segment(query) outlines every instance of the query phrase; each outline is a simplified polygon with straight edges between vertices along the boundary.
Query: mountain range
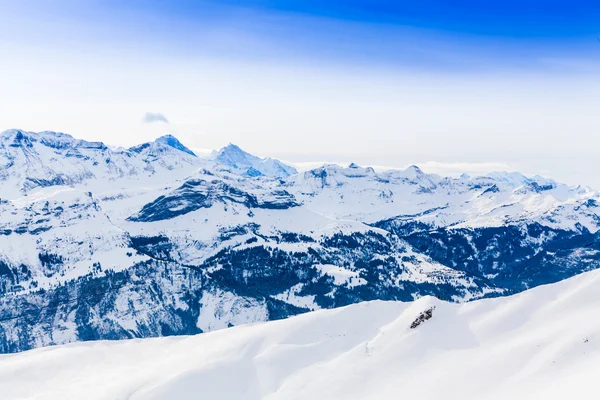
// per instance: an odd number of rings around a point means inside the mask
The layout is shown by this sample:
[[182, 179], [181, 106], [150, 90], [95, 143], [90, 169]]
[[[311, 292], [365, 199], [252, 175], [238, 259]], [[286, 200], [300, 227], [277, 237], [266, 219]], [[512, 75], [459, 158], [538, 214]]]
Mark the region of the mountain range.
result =
[[199, 157], [171, 135], [127, 149], [76, 139], [63, 133], [11, 130], [0, 133], [0, 352], [7, 353], [78, 341], [133, 338], [193, 334], [254, 322], [280, 319], [307, 312], [373, 300], [413, 300], [428, 296], [459, 303], [481, 298], [510, 295], [543, 284], [555, 282], [600, 267], [599, 194], [592, 189], [561, 184], [549, 179], [502, 172], [476, 177], [443, 177], [422, 172], [418, 167], [380, 172], [369, 167], [326, 165], [302, 173], [276, 159], [256, 157], [231, 144], [205, 159]]

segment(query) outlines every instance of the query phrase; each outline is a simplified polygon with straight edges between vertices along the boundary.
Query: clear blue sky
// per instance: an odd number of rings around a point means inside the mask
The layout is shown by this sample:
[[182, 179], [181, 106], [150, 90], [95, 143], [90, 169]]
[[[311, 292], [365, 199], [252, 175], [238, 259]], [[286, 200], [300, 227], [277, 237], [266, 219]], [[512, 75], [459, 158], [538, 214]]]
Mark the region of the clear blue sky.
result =
[[600, 15], [600, 6], [597, 2], [584, 0], [565, 1], [561, 0], [521, 0], [491, 1], [461, 0], [383, 1], [379, 0], [363, 1], [323, 1], [315, 0], [293, 1], [250, 1], [222, 1], [218, 2], [186, 1], [169, 2], [165, 1], [143, 1], [125, 2], [130, 7], [147, 7], [155, 12], [160, 13], [176, 18], [200, 18], [208, 12], [220, 9], [225, 11], [228, 6], [242, 6], [264, 12], [292, 12], [303, 15], [328, 17], [333, 19], [348, 20], [378, 24], [383, 23], [478, 35], [487, 35], [526, 38], [585, 38], [598, 33], [598, 19]]
[[[600, 186], [600, 178], [583, 176], [581, 171], [597, 169], [593, 162], [600, 124], [596, 116], [600, 97], [600, 1], [431, 1], [328, 1], [54, 0], [0, 0], [2, 24], [0, 31], [0, 128], [63, 130], [79, 137], [126, 145], [146, 140], [170, 130], [193, 148], [215, 148], [232, 141], [253, 152], [298, 161], [347, 161], [399, 167], [415, 163], [440, 169], [482, 171], [499, 168], [514, 169]], [[163, 114], [169, 122], [143, 123], [146, 112]]]
[[221, 57], [324, 61], [348, 61], [397, 67], [412, 66], [435, 69], [450, 68], [467, 71], [507, 67], [552, 69], [552, 65], [545, 64], [545, 59], [597, 59], [600, 31], [600, 3], [580, 0], [566, 1], [467, 1], [463, 0], [447, 1], [432, 0], [414, 1], [278, 1], [106, 0], [57, 0], [52, 2], [40, 0], [0, 1], [0, 11], [5, 18], [6, 26], [0, 34], [2, 40], [27, 40], [59, 47], [63, 44], [78, 46], [97, 45], [112, 47], [117, 50], [136, 46], [138, 51], [152, 51], [193, 56], [217, 55]]

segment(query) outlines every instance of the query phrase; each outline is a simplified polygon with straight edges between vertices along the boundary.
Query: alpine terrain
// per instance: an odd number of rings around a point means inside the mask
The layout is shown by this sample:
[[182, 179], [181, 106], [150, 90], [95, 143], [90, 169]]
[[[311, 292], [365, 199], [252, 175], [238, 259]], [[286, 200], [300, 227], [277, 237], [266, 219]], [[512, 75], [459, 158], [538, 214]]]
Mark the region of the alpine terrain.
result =
[[[450, 315], [466, 313], [455, 328], [462, 341], [436, 339], [440, 349], [468, 347], [493, 327], [502, 325], [502, 310], [514, 311], [529, 294], [500, 300], [458, 304], [485, 297], [508, 296], [536, 286], [556, 282], [600, 267], [600, 194], [588, 188], [567, 186], [542, 177], [500, 172], [478, 177], [453, 178], [424, 173], [418, 167], [380, 172], [368, 167], [327, 165], [302, 173], [278, 160], [254, 156], [231, 144], [203, 160], [171, 135], [127, 149], [76, 139], [63, 133], [11, 130], [0, 133], [0, 353], [9, 353], [78, 341], [125, 339], [202, 333], [249, 323], [281, 319], [315, 310], [335, 308], [373, 300], [416, 301], [412, 304], [373, 302], [278, 323], [242, 328], [239, 340], [229, 332], [182, 340], [98, 344], [116, 350], [101, 363], [118, 363], [120, 353], [142, 354], [155, 345], [183, 350], [183, 343], [229, 340], [227, 358], [241, 353], [239, 368], [250, 372], [248, 353], [268, 361], [321, 339], [311, 336], [308, 326], [323, 324], [323, 335], [349, 335], [347, 341], [335, 342], [326, 352], [346, 351], [361, 342], [360, 355], [367, 357], [379, 329], [383, 342], [374, 351], [387, 347], [386, 329], [403, 329], [416, 310], [435, 304], [441, 325]], [[36, 352], [27, 357], [49, 357], [94, 357], [95, 348], [73, 346], [46, 353]], [[272, 393], [291, 371], [271, 369], [255, 393]], [[278, 344], [262, 355], [256, 352], [268, 344], [255, 342], [252, 335], [264, 328]], [[357, 318], [370, 317], [362, 331], [336, 326], [338, 319]], [[297, 358], [294, 368], [315, 363], [321, 356], [311, 352]], [[499, 319], [485, 320], [477, 310], [494, 307]], [[281, 336], [278, 329], [307, 331], [290, 340]], [[138, 398], [173, 398], [157, 389]], [[221, 379], [218, 372], [207, 373], [202, 380]], [[88, 374], [88, 378], [111, 380], [109, 375]], [[176, 379], [195, 379], [198, 370]], [[210, 357], [225, 357], [218, 346]], [[413, 334], [406, 341], [425, 340]], [[24, 366], [28, 358], [14, 358]], [[510, 325], [500, 331], [510, 335]], [[172, 362], [184, 352], [174, 352]]]

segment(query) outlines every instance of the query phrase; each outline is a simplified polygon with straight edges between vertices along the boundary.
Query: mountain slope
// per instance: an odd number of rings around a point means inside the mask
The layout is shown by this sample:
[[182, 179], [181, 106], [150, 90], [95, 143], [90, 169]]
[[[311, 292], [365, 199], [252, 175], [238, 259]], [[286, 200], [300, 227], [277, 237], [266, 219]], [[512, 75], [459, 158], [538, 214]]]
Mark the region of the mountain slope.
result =
[[[385, 399], [400, 397], [427, 399], [533, 399], [596, 398], [595, 378], [600, 366], [600, 321], [595, 316], [600, 305], [600, 274], [592, 272], [552, 285], [540, 287], [514, 296], [476, 301], [464, 304], [447, 303], [428, 297], [409, 303], [374, 301], [332, 310], [324, 310], [280, 321], [249, 325], [198, 336], [113, 342], [79, 343], [0, 357], [0, 389], [7, 400], [38, 397], [46, 399], [133, 399], [137, 400], [196, 399], [200, 393], [207, 398], [232, 399], [312, 399], [316, 398]], [[429, 310], [432, 316], [411, 330], [415, 320]]]

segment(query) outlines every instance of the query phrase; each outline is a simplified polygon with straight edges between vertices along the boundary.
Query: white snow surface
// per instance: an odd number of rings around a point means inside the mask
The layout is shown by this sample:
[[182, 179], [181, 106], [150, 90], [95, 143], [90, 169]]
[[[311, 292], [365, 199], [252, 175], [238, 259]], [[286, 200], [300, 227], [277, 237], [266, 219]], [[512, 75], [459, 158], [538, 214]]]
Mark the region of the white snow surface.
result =
[[[32, 399], [190, 400], [199, 398], [216, 399], [421, 399], [597, 399], [596, 378], [600, 372], [600, 321], [597, 317], [600, 306], [600, 275], [596, 270], [552, 285], [539, 287], [510, 297], [480, 300], [463, 304], [446, 303], [427, 296], [411, 303], [373, 301], [332, 310], [322, 310], [280, 321], [246, 325], [195, 336], [132, 340], [116, 342], [103, 341], [71, 344], [0, 356], [0, 391], [3, 400]], [[414, 329], [409, 326], [422, 312], [433, 307], [433, 316]]]
[[328, 275], [334, 278], [334, 283], [337, 285], [349, 284], [351, 286], [359, 286], [364, 284], [367, 282], [362, 278], [360, 278], [358, 273], [335, 265], [316, 265], [316, 268], [321, 271], [322, 274]]

